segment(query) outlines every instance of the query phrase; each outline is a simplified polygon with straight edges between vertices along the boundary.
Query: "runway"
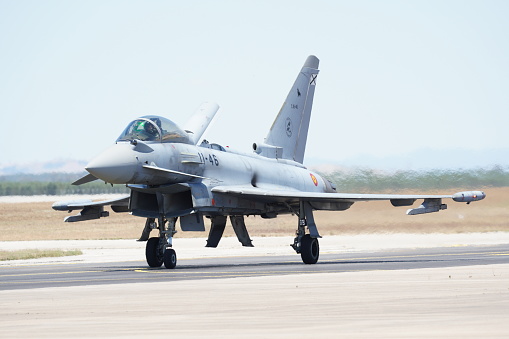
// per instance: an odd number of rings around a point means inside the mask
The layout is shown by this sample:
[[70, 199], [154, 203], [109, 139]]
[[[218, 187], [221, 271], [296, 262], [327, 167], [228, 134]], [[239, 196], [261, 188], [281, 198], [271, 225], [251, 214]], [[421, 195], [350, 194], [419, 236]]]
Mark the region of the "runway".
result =
[[214, 257], [191, 259], [179, 259], [177, 268], [172, 271], [164, 268], [150, 269], [144, 261], [134, 261], [102, 263], [75, 263], [71, 262], [35, 265], [0, 266], [0, 290], [34, 289], [52, 287], [60, 287], [153, 282], [190, 281], [208, 279], [237, 278], [299, 274], [337, 273], [399, 270], [502, 264], [509, 264], [509, 244], [503, 245], [448, 247], [422, 249], [408, 249], [362, 253], [323, 253], [316, 265], [306, 265], [301, 262], [299, 255]]
[[3, 248], [41, 248], [82, 249], [82, 256], [50, 259], [38, 259], [0, 265], [0, 337], [74, 338], [171, 336], [181, 338], [304, 338], [312, 337], [335, 338], [418, 338], [441, 337], [454, 338], [505, 337], [509, 331], [507, 312], [509, 308], [509, 233], [470, 233], [449, 235], [381, 234], [321, 238], [321, 255], [317, 265], [305, 265], [289, 246], [292, 238], [256, 238], [254, 248], [242, 248], [234, 238], [224, 238], [217, 249], [203, 248], [204, 239], [179, 239], [176, 249], [180, 255], [176, 269], [149, 269], [144, 260], [144, 244], [129, 240], [104, 241], [3, 242]]

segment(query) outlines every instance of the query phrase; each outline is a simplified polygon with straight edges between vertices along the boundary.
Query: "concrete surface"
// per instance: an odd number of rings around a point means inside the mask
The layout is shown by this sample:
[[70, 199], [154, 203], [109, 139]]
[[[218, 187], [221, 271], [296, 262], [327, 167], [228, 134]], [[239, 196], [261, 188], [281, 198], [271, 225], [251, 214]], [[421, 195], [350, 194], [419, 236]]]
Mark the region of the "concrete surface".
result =
[[497, 265], [399, 271], [378, 271], [332, 274], [317, 274], [156, 283], [38, 289], [0, 292], [0, 335], [4, 338], [16, 337], [61, 338], [122, 337], [146, 337], [156, 335], [191, 338], [374, 338], [484, 338], [507, 337], [509, 326], [507, 319], [509, 308], [509, 265]]
[[[145, 337], [157, 335], [180, 338], [405, 338], [506, 338], [509, 331], [509, 268], [509, 264], [389, 271], [372, 271], [340, 273], [323, 273], [262, 277], [71, 287], [0, 291], [0, 338], [30, 337], [44, 338]], [[410, 248], [508, 243], [508, 233], [481, 233], [450, 235], [414, 235], [406, 234], [327, 237], [321, 240], [322, 251], [369, 251], [384, 248]], [[60, 262], [67, 260], [112, 260], [129, 257], [141, 261], [144, 257], [144, 244], [122, 240], [91, 242], [50, 242], [46, 243], [22, 242], [0, 243], [1, 249], [22, 247], [81, 248], [85, 253], [82, 257], [56, 258]], [[239, 255], [247, 252], [232, 238], [222, 239], [219, 249], [203, 249], [204, 239], [180, 239], [174, 242], [180, 257]], [[289, 238], [258, 238], [248, 255], [281, 254], [292, 253]], [[2, 265], [31, 264], [32, 260]], [[38, 259], [41, 264], [48, 259]]]
[[[337, 236], [324, 236], [320, 241], [320, 250], [322, 254], [329, 253], [356, 252], [411, 248], [426, 248], [459, 246], [509, 244], [509, 232], [488, 232], [484, 233], [436, 234], [407, 234], [403, 233], [385, 234], [368, 234]], [[87, 262], [109, 262], [139, 260], [145, 260], [145, 242], [138, 242], [134, 240], [65, 240], [43, 241], [14, 241], [0, 242], [0, 250], [38, 249], [78, 249], [83, 251], [83, 255], [63, 258], [47, 258], [19, 261], [8, 261], [0, 262], [0, 266], [11, 265], [72, 261]], [[235, 237], [224, 237], [217, 248], [205, 248], [206, 238], [174, 238], [173, 245], [179, 259], [191, 258], [218, 257], [247, 255], [251, 256], [280, 255], [296, 255], [293, 249], [289, 246], [293, 241], [293, 236], [286, 237], [253, 237], [253, 243], [255, 247], [242, 247]]]

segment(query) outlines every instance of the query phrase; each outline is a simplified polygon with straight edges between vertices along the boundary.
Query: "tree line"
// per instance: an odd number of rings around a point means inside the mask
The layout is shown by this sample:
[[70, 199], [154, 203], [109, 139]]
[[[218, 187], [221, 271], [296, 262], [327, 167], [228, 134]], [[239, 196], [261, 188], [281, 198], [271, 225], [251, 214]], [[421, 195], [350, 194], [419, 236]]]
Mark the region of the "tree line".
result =
[[386, 172], [369, 169], [362, 169], [338, 171], [323, 175], [329, 180], [335, 184], [338, 192], [378, 192], [411, 190], [425, 190], [446, 189], [450, 188], [459, 189], [477, 189], [489, 187], [505, 187], [509, 186], [509, 168], [505, 168], [500, 166], [489, 168], [446, 170], [404, 171]]
[[101, 194], [110, 193], [114, 194], [121, 193], [128, 193], [128, 188], [122, 185], [116, 185], [112, 186], [101, 182], [95, 182], [77, 186], [70, 185], [69, 183], [57, 182], [0, 182], [0, 196], [6, 196], [21, 195], [25, 196], [34, 195], [57, 195], [80, 194]]

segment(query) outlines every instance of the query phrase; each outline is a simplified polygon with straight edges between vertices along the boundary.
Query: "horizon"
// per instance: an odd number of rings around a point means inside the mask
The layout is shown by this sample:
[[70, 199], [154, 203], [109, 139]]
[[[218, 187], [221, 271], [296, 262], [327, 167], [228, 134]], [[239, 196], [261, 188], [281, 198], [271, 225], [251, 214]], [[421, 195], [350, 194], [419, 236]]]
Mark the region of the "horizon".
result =
[[[489, 169], [499, 167], [503, 169], [509, 169], [509, 157], [505, 157], [506, 161], [497, 161], [501, 154], [509, 154], [509, 149], [492, 150], [492, 154], [473, 151], [464, 151], [456, 156], [451, 156], [457, 151], [443, 150], [419, 150], [399, 156], [380, 158], [372, 156], [360, 155], [346, 159], [342, 162], [335, 162], [322, 159], [305, 159], [304, 164], [309, 169], [325, 173], [341, 170], [352, 170], [367, 169], [385, 172], [400, 172], [411, 171], [422, 172], [435, 170], [440, 171], [468, 170]], [[88, 161], [75, 159], [55, 159], [47, 162], [41, 161], [0, 164], [0, 176], [13, 176], [56, 174], [78, 174], [87, 173], [85, 167]], [[483, 161], [474, 162], [469, 159], [484, 156]], [[424, 159], [419, 159], [419, 155], [423, 152], [429, 153]], [[438, 154], [433, 162], [429, 160], [433, 153]]]

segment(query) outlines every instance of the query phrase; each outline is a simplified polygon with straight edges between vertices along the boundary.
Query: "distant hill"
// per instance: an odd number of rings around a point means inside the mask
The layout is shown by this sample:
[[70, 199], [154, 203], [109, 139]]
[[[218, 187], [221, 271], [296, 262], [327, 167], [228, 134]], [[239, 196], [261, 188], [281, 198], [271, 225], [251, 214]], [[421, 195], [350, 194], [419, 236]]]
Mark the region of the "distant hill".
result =
[[8, 176], [24, 174], [32, 174], [55, 173], [82, 173], [88, 161], [78, 160], [60, 159], [62, 160], [54, 160], [46, 162], [37, 162], [15, 163], [0, 164], [0, 176]]
[[46, 183], [50, 182], [67, 183], [71, 183], [75, 181], [88, 173], [82, 170], [81, 172], [77, 173], [53, 172], [36, 174], [24, 173], [13, 174], [5, 175], [0, 175], [0, 182], [39, 182]]
[[[331, 161], [331, 159], [322, 159], [314, 158], [310, 154], [306, 159], [305, 163], [308, 167], [320, 169], [325, 172], [329, 172], [338, 168], [368, 168], [382, 170], [429, 170], [433, 169], [448, 170], [488, 168], [495, 166], [509, 167], [509, 148], [498, 148], [500, 149], [478, 150], [452, 149], [423, 149], [407, 153], [389, 156], [377, 156], [361, 154], [351, 157], [345, 158], [340, 161]], [[341, 148], [337, 148], [335, 155], [341, 154]]]

